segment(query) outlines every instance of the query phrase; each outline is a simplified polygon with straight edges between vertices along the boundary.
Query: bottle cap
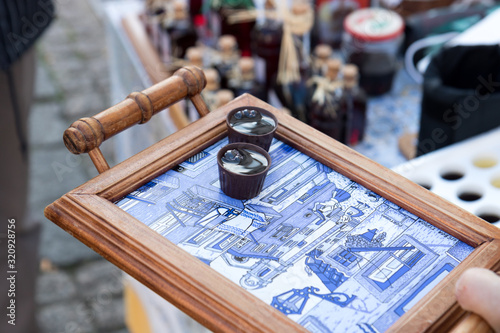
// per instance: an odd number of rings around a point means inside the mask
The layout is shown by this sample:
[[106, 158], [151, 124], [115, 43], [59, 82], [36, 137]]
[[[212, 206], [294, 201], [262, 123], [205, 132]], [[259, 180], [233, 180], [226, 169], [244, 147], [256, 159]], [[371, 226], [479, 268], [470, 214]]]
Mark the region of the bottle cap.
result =
[[317, 55], [315, 56], [321, 59], [326, 59], [331, 57], [333, 53], [333, 51], [331, 47], [329, 45], [325, 44], [320, 44], [316, 46], [314, 50], [314, 54]]
[[292, 13], [295, 15], [302, 15], [306, 13], [307, 13], [310, 8], [309, 4], [301, 2], [300, 2], [292, 5]]
[[253, 72], [254, 68], [254, 62], [253, 58], [249, 57], [243, 57], [239, 59], [238, 65], [242, 73], [244, 73]]
[[226, 52], [235, 50], [237, 44], [236, 39], [234, 36], [230, 35], [223, 35], [219, 37], [218, 42], [218, 47], [222, 52]]
[[206, 78], [206, 83], [207, 81], [206, 88], [209, 91], [219, 90], [219, 74], [217, 70], [212, 68], [208, 68], [203, 70]]
[[203, 66], [203, 55], [202, 50], [198, 47], [189, 47], [186, 51], [186, 57], [189, 62], [195, 66], [202, 68]]
[[358, 73], [358, 68], [356, 65], [352, 64], [346, 64], [343, 69], [343, 74], [344, 80], [347, 79], [357, 79]]
[[216, 101], [216, 106], [217, 108], [222, 106], [228, 103], [234, 99], [234, 94], [231, 90], [227, 89], [222, 89], [217, 92], [215, 97]]
[[334, 59], [329, 59], [326, 61], [326, 65], [327, 69], [326, 75], [330, 80], [334, 80], [337, 79], [338, 74], [343, 63], [339, 60], [341, 59], [332, 58]]
[[174, 19], [177, 20], [182, 20], [187, 18], [188, 16], [186, 3], [185, 3], [181, 1], [176, 1], [173, 6], [174, 12]]

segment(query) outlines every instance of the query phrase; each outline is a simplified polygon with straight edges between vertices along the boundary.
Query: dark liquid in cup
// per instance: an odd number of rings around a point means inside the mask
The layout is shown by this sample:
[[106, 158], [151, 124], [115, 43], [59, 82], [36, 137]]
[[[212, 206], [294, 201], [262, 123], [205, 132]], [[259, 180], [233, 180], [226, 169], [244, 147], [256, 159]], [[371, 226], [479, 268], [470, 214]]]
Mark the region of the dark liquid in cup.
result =
[[267, 168], [268, 164], [267, 158], [263, 155], [255, 151], [250, 149], [240, 148], [235, 148], [225, 152], [221, 159], [221, 163], [224, 168], [234, 173], [249, 175], [259, 173], [263, 171]]
[[269, 133], [273, 131], [276, 125], [275, 121], [271, 117], [261, 114], [258, 110], [246, 109], [234, 113], [230, 119], [229, 123], [232, 128], [241, 133], [251, 135], [263, 135]]

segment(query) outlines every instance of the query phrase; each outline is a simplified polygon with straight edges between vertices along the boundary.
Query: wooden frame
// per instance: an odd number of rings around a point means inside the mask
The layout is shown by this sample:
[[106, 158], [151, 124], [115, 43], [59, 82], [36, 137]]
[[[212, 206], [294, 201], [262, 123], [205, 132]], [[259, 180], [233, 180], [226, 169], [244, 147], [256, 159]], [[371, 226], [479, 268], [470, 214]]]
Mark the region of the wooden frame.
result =
[[[277, 138], [327, 166], [353, 180], [473, 247], [474, 251], [414, 307], [390, 327], [390, 332], [443, 332], [453, 328], [457, 331], [474, 322], [479, 317], [468, 315], [456, 302], [453, 289], [458, 278], [468, 267], [483, 267], [496, 271], [500, 270], [500, 230], [390, 170], [366, 158], [347, 147], [250, 95], [243, 95], [225, 106], [206, 115], [202, 118], [138, 154], [108, 170], [102, 170], [102, 174], [66, 194], [46, 208], [45, 213], [48, 218], [107, 259], [211, 330], [218, 332], [306, 332], [307, 330], [213, 270], [208, 266], [170, 242], [118, 207], [113, 202], [224, 137], [227, 133], [225, 115], [235, 107], [247, 105], [265, 108], [272, 111], [278, 119]], [[66, 145], [78, 153], [95, 151], [103, 140], [121, 130], [141, 121], [145, 114], [153, 114], [186, 96], [196, 101], [204, 84], [203, 78], [192, 68], [180, 72], [164, 82], [141, 93], [136, 93], [124, 102], [80, 123], [76, 121], [65, 135]], [[127, 123], [112, 122], [109, 117], [119, 111], [126, 114]], [[143, 106], [146, 102], [154, 107], [150, 112]], [[69, 141], [78, 139], [82, 145]], [[90, 142], [87, 137], [101, 142]]]

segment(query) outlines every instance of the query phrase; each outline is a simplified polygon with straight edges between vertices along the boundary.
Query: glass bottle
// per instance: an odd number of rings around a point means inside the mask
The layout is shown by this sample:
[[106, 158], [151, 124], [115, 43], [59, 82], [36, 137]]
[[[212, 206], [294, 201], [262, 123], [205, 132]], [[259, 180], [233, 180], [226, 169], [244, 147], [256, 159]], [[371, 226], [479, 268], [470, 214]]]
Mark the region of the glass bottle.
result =
[[162, 60], [169, 60], [170, 51], [170, 47], [168, 41], [168, 35], [163, 31], [162, 27], [162, 23], [164, 19], [167, 15], [168, 1], [147, 0], [145, 4], [146, 9], [145, 12], [144, 21], [146, 32], [150, 38], [153, 45], [156, 50], [160, 56]]
[[346, 127], [346, 144], [353, 146], [363, 140], [365, 131], [366, 123], [367, 99], [366, 94], [363, 89], [358, 86], [358, 67], [352, 64], [344, 65], [343, 74], [343, 86], [340, 105], [343, 113], [345, 113], [347, 122]]
[[214, 110], [225, 105], [234, 99], [234, 93], [230, 90], [226, 89], [222, 89], [218, 91], [217, 91], [215, 95], [215, 103], [213, 107], [213, 111]]
[[308, 114], [309, 124], [316, 129], [345, 144], [345, 133], [346, 115], [345, 110], [340, 107], [341, 89], [341, 82], [338, 78], [339, 71], [341, 66], [340, 60], [336, 59], [329, 59], [326, 64], [327, 69], [324, 77], [316, 76], [313, 79], [314, 85]]
[[353, 0], [332, 0], [330, 1], [324, 2], [318, 6], [317, 25], [318, 26], [319, 38], [320, 43], [328, 44], [335, 49], [339, 49], [342, 41], [343, 25], [345, 17], [352, 12], [360, 7], [360, 2]]
[[255, 97], [265, 101], [266, 99], [266, 92], [264, 86], [257, 81], [255, 77], [255, 65], [254, 60], [250, 57], [242, 57], [238, 63], [238, 67], [237, 71], [233, 72], [233, 76], [231, 78], [228, 83], [229, 89], [231, 89], [236, 97], [241, 95], [245, 93], [249, 93]]
[[[307, 122], [307, 106], [308, 102], [307, 89], [307, 82], [310, 76], [309, 51], [310, 46], [309, 41], [309, 29], [301, 30], [300, 33], [296, 33], [296, 26], [288, 27], [292, 32], [293, 45], [296, 56], [293, 62], [288, 60], [285, 66], [281, 62], [284, 58], [280, 62], [279, 66], [295, 68], [298, 69], [299, 78], [295, 80], [287, 82], [287, 80], [279, 77], [284, 73], [278, 73], [278, 78], [274, 88], [276, 95], [283, 106], [291, 111], [292, 115], [303, 122]], [[292, 6], [290, 11], [293, 17], [307, 20], [308, 14], [312, 9], [310, 3], [295, 2]], [[281, 47], [287, 47], [284, 43]], [[308, 23], [303, 25], [307, 27]], [[281, 52], [285, 52], [282, 48]], [[287, 36], [283, 36], [285, 39]]]
[[[262, 71], [264, 74], [262, 78], [268, 92], [274, 84], [279, 64], [281, 46], [283, 30], [282, 21], [278, 20], [276, 9], [272, 0], [267, 0], [265, 4], [265, 13], [262, 21], [256, 23], [255, 27], [252, 33], [252, 51], [256, 58], [256, 68], [262, 67]], [[256, 73], [259, 73], [258, 68]]]
[[324, 75], [327, 69], [326, 66], [328, 59], [332, 58], [333, 53], [333, 49], [329, 45], [325, 44], [318, 44], [314, 49], [314, 55], [311, 68], [312, 75], [317, 75], [321, 76]]
[[202, 48], [198, 47], [189, 47], [186, 51], [186, 59], [190, 64], [198, 67], [201, 69], [205, 68], [203, 56], [203, 52]]
[[219, 39], [217, 44], [219, 53], [218, 59], [215, 62], [214, 67], [218, 70], [220, 77], [220, 85], [222, 89], [228, 89], [228, 78], [231, 71], [237, 67], [238, 62], [240, 58], [235, 37], [231, 35], [222, 35]]
[[209, 3], [212, 19], [211, 18], [212, 25], [218, 25], [218, 27], [212, 27], [212, 31], [219, 32], [219, 35], [231, 35], [235, 37], [239, 49], [240, 49], [243, 56], [251, 56], [251, 32], [256, 22], [252, 21], [237, 23], [230, 23], [229, 18], [232, 13], [243, 10], [251, 10], [255, 7], [252, 0], [209, 0]]
[[173, 58], [184, 59], [186, 51], [189, 47], [195, 46], [198, 38], [195, 30], [190, 21], [186, 3], [178, 1], [174, 3], [173, 10], [173, 18], [171, 21], [167, 22], [165, 27], [170, 39], [170, 44], [171, 54]]

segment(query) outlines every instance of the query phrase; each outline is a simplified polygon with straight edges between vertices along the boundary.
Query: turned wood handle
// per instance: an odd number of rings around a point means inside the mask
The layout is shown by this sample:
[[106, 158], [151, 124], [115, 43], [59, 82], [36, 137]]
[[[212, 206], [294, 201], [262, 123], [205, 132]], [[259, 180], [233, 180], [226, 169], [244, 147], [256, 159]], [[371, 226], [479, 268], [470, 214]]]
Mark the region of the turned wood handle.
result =
[[209, 111], [202, 99], [200, 94], [206, 84], [205, 76], [202, 70], [194, 66], [188, 66], [178, 70], [169, 78], [156, 84], [151, 87], [140, 92], [131, 93], [125, 100], [105, 110], [94, 116], [82, 118], [74, 122], [64, 133], [63, 139], [68, 150], [75, 154], [88, 153], [102, 144], [105, 140], [134, 125], [145, 123], [150, 120], [152, 116], [184, 98], [190, 98], [201, 116], [206, 115]]

